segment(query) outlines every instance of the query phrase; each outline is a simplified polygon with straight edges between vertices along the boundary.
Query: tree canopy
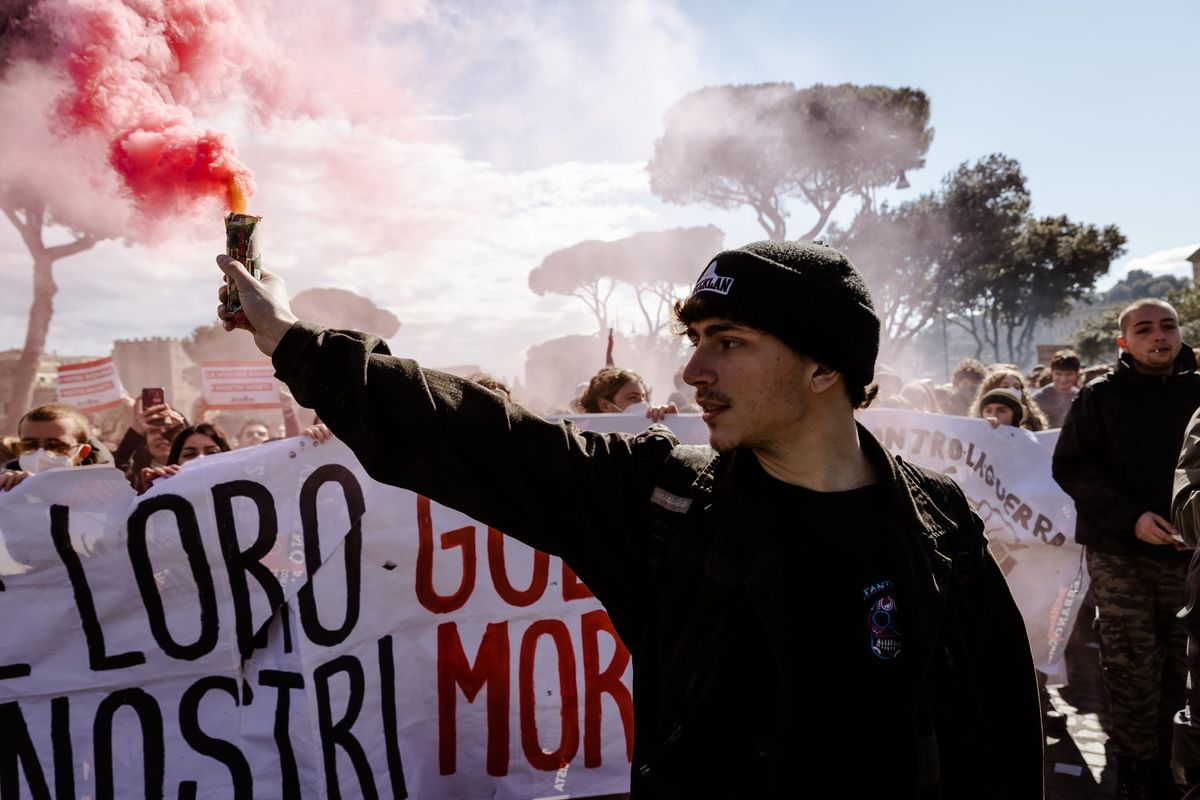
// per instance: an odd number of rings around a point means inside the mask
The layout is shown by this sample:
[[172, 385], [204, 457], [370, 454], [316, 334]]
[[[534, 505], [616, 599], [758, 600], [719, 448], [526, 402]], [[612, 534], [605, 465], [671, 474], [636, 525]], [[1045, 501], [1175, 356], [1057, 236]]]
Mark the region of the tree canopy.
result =
[[940, 189], [893, 208], [863, 209], [847, 229], [831, 228], [831, 243], [844, 249], [864, 274], [871, 286], [883, 325], [883, 351], [892, 358], [940, 315], [972, 336], [976, 344], [976, 358], [988, 351], [993, 360], [1024, 364], [1032, 354], [1036, 324], [1064, 313], [1074, 301], [1084, 298], [1123, 250], [1125, 239], [1114, 226], [1099, 227], [1070, 221], [1066, 216], [1032, 217], [1030, 195], [1018, 161], [995, 153], [972, 164], [965, 162], [943, 179]]
[[929, 122], [929, 102], [924, 92], [915, 89], [843, 84], [835, 86], [817, 85], [798, 90], [790, 83], [709, 86], [686, 95], [666, 113], [663, 134], [656, 142], [648, 166], [651, 191], [665, 201], [678, 204], [703, 203], [720, 208], [751, 207], [770, 239], [787, 238], [787, 199], [798, 198], [815, 210], [816, 219], [799, 239], [810, 239], [822, 231], [841, 199], [856, 195], [865, 207], [873, 205], [874, 190], [897, 180], [905, 171], [921, 168], [933, 135]]
[[1121, 309], [1120, 305], [1114, 305], [1087, 320], [1075, 335], [1073, 344], [1084, 364], [1095, 364], [1109, 360], [1117, 347], [1115, 339], [1118, 333], [1118, 317]]
[[390, 311], [379, 307], [370, 299], [349, 290], [336, 288], [311, 288], [297, 294], [291, 301], [293, 311], [301, 318], [332, 328], [351, 328], [389, 338], [396, 335], [401, 326], [400, 320]]
[[675, 297], [700, 274], [705, 263], [722, 248], [724, 234], [719, 228], [711, 225], [640, 233], [615, 241], [585, 241], [551, 253], [529, 275], [528, 282], [531, 290], [540, 296], [550, 293], [579, 297], [593, 313], [602, 334], [608, 327], [608, 302], [618, 283], [624, 283], [633, 289], [646, 324], [646, 334], [654, 336], [669, 324], [669, 308]]
[[929, 326], [945, 307], [957, 266], [950, 256], [947, 215], [938, 194], [930, 193], [893, 208], [886, 205], [877, 210], [864, 208], [847, 228], [831, 226], [828, 237], [831, 245], [847, 254], [864, 275], [870, 287], [881, 322], [882, 358], [890, 361], [909, 345], [914, 337]]
[[1144, 269], [1132, 269], [1119, 281], [1106, 291], [1097, 294], [1095, 303], [1101, 304], [1129, 303], [1136, 299], [1147, 297], [1166, 298], [1169, 294], [1191, 287], [1192, 281], [1186, 278], [1169, 275], [1155, 275]]

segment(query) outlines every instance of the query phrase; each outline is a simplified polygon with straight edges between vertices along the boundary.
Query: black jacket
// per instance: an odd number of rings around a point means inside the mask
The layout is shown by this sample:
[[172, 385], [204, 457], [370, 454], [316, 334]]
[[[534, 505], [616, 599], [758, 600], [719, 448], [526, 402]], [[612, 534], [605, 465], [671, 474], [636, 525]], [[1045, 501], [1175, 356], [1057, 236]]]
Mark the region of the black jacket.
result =
[[1170, 520], [1174, 473], [1188, 420], [1200, 404], [1200, 381], [1192, 348], [1184, 344], [1176, 360], [1174, 375], [1157, 377], [1136, 372], [1128, 353], [1123, 354], [1114, 373], [1093, 380], [1079, 392], [1067, 415], [1053, 457], [1053, 477], [1075, 502], [1077, 515], [1075, 539], [1082, 545], [1105, 553], [1180, 557], [1172, 547], [1151, 545], [1136, 538], [1134, 530], [1137, 519], [1148, 510]]
[[863, 445], [885, 484], [898, 582], [911, 610], [904, 653], [911, 663], [911, 682], [905, 695], [880, 700], [909, 708], [914, 735], [891, 744], [905, 755], [906, 773], [882, 775], [872, 768], [874, 754], [855, 734], [869, 731], [874, 720], [830, 717], [831, 698], [873, 690], [843, 668], [844, 657], [803, 638], [803, 621], [787, 615], [762, 538], [747, 535], [761, 524], [763, 510], [745, 476], [758, 465], [749, 451], [721, 457], [706, 447], [682, 447], [668, 430], [655, 427], [639, 435], [582, 433], [569, 423], [551, 424], [479, 386], [387, 355], [386, 346], [375, 337], [296, 324], [272, 357], [279, 377], [352, 448], [373, 478], [412, 489], [568, 562], [600, 600], [633, 657], [635, 725], [632, 797], [801, 796], [832, 779], [839, 796], [918, 797], [920, 784], [943, 797], [1038, 798], [1042, 792], [1042, 742], [1033, 669], [1023, 622], [986, 544], [979, 519], [951, 479], [895, 460], [861, 427]]

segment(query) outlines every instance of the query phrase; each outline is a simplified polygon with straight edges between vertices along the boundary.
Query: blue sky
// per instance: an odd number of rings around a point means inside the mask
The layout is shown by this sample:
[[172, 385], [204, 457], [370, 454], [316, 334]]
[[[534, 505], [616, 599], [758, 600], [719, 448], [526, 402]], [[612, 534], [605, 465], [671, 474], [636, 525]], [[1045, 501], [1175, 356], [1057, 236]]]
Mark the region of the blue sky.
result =
[[[1025, 2], [986, 4], [939, 2], [900, 3], [684, 2], [677, 7], [696, 38], [699, 58], [687, 79], [689, 89], [713, 84], [788, 81], [800, 86], [816, 83], [870, 83], [921, 88], [930, 96], [935, 137], [924, 170], [910, 174], [911, 190], [891, 194], [896, 201], [930, 189], [957, 164], [1000, 151], [1023, 164], [1038, 214], [1060, 214], [1099, 224], [1116, 223], [1130, 240], [1126, 261], [1200, 241], [1190, 210], [1200, 175], [1196, 154], [1200, 117], [1195, 101], [1200, 65], [1194, 37], [1200, 25], [1200, 6], [1193, 3]], [[595, 137], [572, 129], [571, 114], [563, 113], [557, 130], [575, 147], [573, 158], [626, 161], [646, 158], [658, 129], [653, 118], [638, 120], [624, 134]], [[491, 148], [486, 133], [466, 125], [458, 132], [468, 151], [518, 168], [540, 163], [537, 152]], [[480, 70], [492, 76], [488, 82], [466, 81], [451, 96], [465, 108], [500, 81], [520, 77], [522, 66], [498, 59]], [[595, 5], [572, 4], [580, 28], [604, 25]], [[731, 238], [758, 236], [756, 225], [726, 222]], [[794, 205], [797, 221], [806, 212]], [[637, 79], [654, 82], [651, 72]]]
[[[1105, 284], [1133, 265], [1179, 272], [1180, 257], [1200, 241], [1191, 198], [1200, 181], [1196, 156], [1199, 6], [1175, 3], [858, 3], [497, 0], [434, 4], [421, 0], [357, 0], [336, 13], [362, 15], [339, 27], [331, 16], [311, 15], [328, 45], [364, 70], [362, 87], [385, 81], [413, 98], [416, 111], [379, 109], [373, 118], [281, 119], [264, 128], [229, 101], [204, 122], [228, 131], [257, 175], [259, 191], [251, 206], [268, 219], [269, 267], [283, 273], [294, 292], [319, 285], [353, 289], [395, 312], [404, 324], [392, 348], [433, 365], [476, 363], [508, 377], [522, 372], [527, 347], [553, 337], [595, 329], [580, 302], [572, 298], [532, 295], [526, 276], [548, 253], [586, 239], [611, 239], [678, 225], [718, 224], [731, 247], [763, 236], [750, 211], [664, 205], [649, 193], [644, 167], [668, 107], [688, 92], [709, 84], [773, 82], [908, 85], [928, 93], [936, 132], [925, 169], [907, 174], [913, 188], [882, 195], [897, 202], [933, 188], [957, 164], [1001, 151], [1022, 163], [1038, 214], [1065, 214], [1082, 222], [1118, 225], [1128, 238], [1128, 251]], [[154, 248], [108, 241], [63, 263], [49, 348], [70, 354], [105, 354], [113, 338], [184, 334], [212, 319], [215, 273], [211, 259], [221, 243], [211, 224], [200, 221], [184, 235]], [[0, 268], [15, 299], [29, 296], [28, 256], [11, 225], [0, 226]], [[0, 307], [0, 348], [20, 346], [25, 331], [24, 301]], [[303, 70], [309, 51], [281, 39], [280, 51]], [[617, 294], [614, 308], [623, 321], [639, 317], [630, 298]], [[37, 119], [26, 112], [0, 119], [0, 137], [19, 120]], [[809, 219], [807, 208], [793, 202], [793, 230]], [[155, 298], [129, 314], [130, 297]]]

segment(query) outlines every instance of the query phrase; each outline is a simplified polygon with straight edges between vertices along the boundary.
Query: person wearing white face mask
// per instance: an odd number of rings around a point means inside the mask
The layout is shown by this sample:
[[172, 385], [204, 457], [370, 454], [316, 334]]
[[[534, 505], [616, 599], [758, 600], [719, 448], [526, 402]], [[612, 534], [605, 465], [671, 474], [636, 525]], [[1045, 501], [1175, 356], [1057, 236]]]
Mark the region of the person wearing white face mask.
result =
[[27, 412], [18, 423], [19, 440], [14, 448], [18, 458], [13, 462], [9, 462], [0, 474], [0, 491], [7, 491], [31, 475], [57, 468], [79, 466], [91, 453], [89, 420], [81, 411], [73, 407], [60, 404], [47, 404]]
[[669, 413], [678, 413], [678, 408], [672, 403], [652, 407], [648, 401], [649, 393], [642, 378], [636, 373], [619, 367], [604, 367], [592, 378], [577, 401], [581, 410], [586, 413], [642, 413], [654, 422], [659, 422]]

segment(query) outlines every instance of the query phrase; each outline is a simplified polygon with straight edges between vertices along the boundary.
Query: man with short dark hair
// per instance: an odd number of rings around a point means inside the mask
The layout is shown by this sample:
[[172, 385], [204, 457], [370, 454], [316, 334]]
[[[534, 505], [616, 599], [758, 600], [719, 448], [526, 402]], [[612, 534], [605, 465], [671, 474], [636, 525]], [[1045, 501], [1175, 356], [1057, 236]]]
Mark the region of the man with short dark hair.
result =
[[1117, 342], [1122, 351], [1116, 371], [1084, 386], [1070, 408], [1053, 456], [1053, 476], [1077, 506], [1076, 540], [1086, 548], [1086, 560], [1097, 605], [1102, 664], [1113, 717], [1108, 748], [1117, 760], [1118, 797], [1169, 796], [1173, 789], [1168, 766], [1171, 751], [1173, 714], [1183, 706], [1185, 675], [1185, 630], [1175, 616], [1184, 603], [1183, 586], [1189, 551], [1169, 521], [1175, 468], [1188, 419], [1200, 403], [1200, 382], [1192, 349], [1182, 345], [1176, 310], [1166, 302], [1144, 298], [1131, 304], [1120, 314]]
[[1050, 362], [1051, 382], [1032, 393], [1032, 397], [1047, 417], [1051, 428], [1061, 428], [1067, 413], [1079, 390], [1077, 386], [1081, 368], [1081, 362], [1074, 350], [1064, 349], [1056, 352]]
[[0, 491], [7, 491], [32, 475], [54, 468], [77, 466], [92, 453], [90, 422], [77, 407], [54, 403], [34, 408], [23, 415], [18, 424], [18, 439], [13, 446], [17, 459], [0, 472]]
[[380, 338], [298, 322], [277, 276], [253, 277], [224, 255], [217, 262], [238, 287], [246, 318], [218, 312], [228, 328], [247, 327], [301, 403], [314, 409], [376, 479], [412, 489], [567, 561], [601, 601], [635, 661], [632, 797], [750, 797], [809, 793], [816, 777], [838, 797], [1036, 798], [1042, 795], [1042, 744], [1035, 681], [1025, 628], [967, 499], [950, 479], [894, 459], [854, 418], [852, 409], [869, 402], [880, 328], [866, 284], [848, 259], [822, 244], [763, 242], [716, 255], [676, 314], [695, 350], [684, 371], [710, 431], [711, 447], [682, 446], [666, 428], [654, 427], [639, 435], [590, 433], [565, 422], [550, 423], [478, 385], [389, 356]]

